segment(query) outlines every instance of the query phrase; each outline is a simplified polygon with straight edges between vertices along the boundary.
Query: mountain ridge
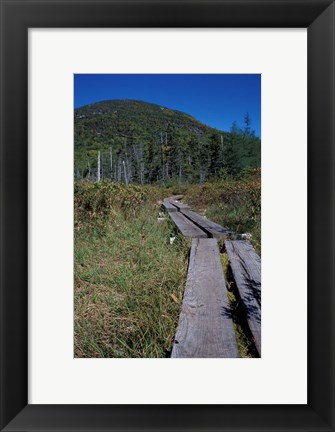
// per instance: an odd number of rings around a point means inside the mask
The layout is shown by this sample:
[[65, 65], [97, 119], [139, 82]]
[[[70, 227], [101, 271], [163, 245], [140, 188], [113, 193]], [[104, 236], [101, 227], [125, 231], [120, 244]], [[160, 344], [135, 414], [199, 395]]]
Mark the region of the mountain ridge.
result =
[[[92, 171], [97, 170], [97, 152], [100, 152], [102, 157], [101, 168], [104, 173], [109, 172], [108, 177], [121, 181], [150, 182], [178, 178], [193, 182], [197, 179], [203, 182], [206, 178], [216, 176], [220, 169], [227, 165], [226, 161], [231, 160], [230, 164], [240, 165], [237, 169], [260, 166], [260, 149], [254, 150], [260, 146], [260, 141], [249, 129], [247, 134], [238, 128], [233, 132], [225, 132], [204, 124], [189, 114], [160, 105], [138, 100], [114, 99], [96, 102], [74, 109], [74, 130], [75, 174], [78, 178], [91, 177]], [[244, 138], [238, 145], [235, 135]], [[249, 145], [251, 141], [259, 145], [258, 147]], [[236, 155], [232, 158], [234, 151]]]
[[[226, 133], [226, 132], [205, 124], [189, 114], [179, 110], [174, 109], [154, 103], [144, 101], [129, 99], [113, 99], [92, 103], [75, 109], [75, 119], [89, 118], [91, 119], [98, 116], [110, 116], [110, 120], [115, 120], [113, 114], [117, 115], [121, 109], [121, 114], [126, 113], [128, 120], [136, 119], [136, 116], [144, 112], [151, 117], [160, 114], [162, 126], [164, 126], [164, 122], [179, 121], [183, 119], [185, 123], [189, 122], [194, 124], [194, 129], [198, 128], [200, 132], [204, 132], [205, 130], [216, 131], [222, 133]], [[84, 115], [86, 117], [80, 117]]]
[[165, 106], [152, 102], [142, 100], [132, 99], [105, 99], [107, 100], [103, 100], [91, 103], [75, 108], [75, 112], [80, 110], [83, 109], [96, 106], [100, 104], [107, 104], [115, 102], [116, 103], [139, 103], [145, 105], [149, 105], [153, 107], [156, 107], [162, 110], [166, 110], [185, 115], [191, 119], [204, 125], [210, 128], [215, 129], [220, 131], [224, 131], [223, 130], [216, 128], [212, 126], [208, 125], [190, 114], [186, 113], [186, 112]]

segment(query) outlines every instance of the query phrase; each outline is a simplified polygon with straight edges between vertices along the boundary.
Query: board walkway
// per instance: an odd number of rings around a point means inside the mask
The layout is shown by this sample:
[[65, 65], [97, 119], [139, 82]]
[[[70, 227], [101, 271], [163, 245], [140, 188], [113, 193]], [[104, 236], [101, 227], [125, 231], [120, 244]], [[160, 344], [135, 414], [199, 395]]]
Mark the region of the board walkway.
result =
[[179, 212], [172, 212], [168, 214], [170, 215], [170, 217], [173, 221], [182, 235], [186, 237], [201, 238], [206, 238], [207, 234], [196, 225], [194, 224], [181, 213]]
[[245, 311], [247, 322], [254, 339], [255, 345], [259, 355], [261, 356], [261, 261], [259, 257], [252, 246], [249, 241], [243, 241], [239, 240], [235, 241], [225, 240], [225, 246], [234, 280]]
[[231, 240], [233, 232], [227, 228], [213, 222], [192, 210], [188, 205], [178, 201], [179, 197], [169, 197], [163, 201], [163, 206], [178, 229], [183, 236], [193, 238], [191, 249], [187, 279], [179, 321], [171, 357], [195, 357], [199, 358], [216, 357], [239, 357], [233, 324], [233, 317], [229, 302], [218, 243], [218, 239], [224, 239], [225, 248], [227, 252], [231, 279], [236, 288], [237, 294], [241, 301], [246, 322], [252, 336], [256, 351], [261, 357], [261, 261], [250, 242], [245, 240]]
[[169, 201], [171, 205], [175, 206], [177, 210], [187, 209], [191, 208], [188, 205], [175, 200], [171, 200]]
[[164, 200], [163, 206], [168, 212], [177, 211], [181, 212], [184, 216], [206, 233], [208, 237], [218, 238], [226, 238], [232, 231], [216, 223], [209, 220], [203, 216], [193, 211], [187, 204], [169, 198]]
[[227, 294], [226, 286], [221, 263], [217, 239], [206, 238], [192, 239], [192, 243], [187, 280], [179, 321], [171, 356], [173, 358], [234, 358], [239, 357], [238, 349], [233, 325], [232, 314]]
[[218, 224], [211, 221], [190, 209], [181, 209], [180, 211], [190, 220], [197, 225], [207, 233], [209, 237], [218, 238], [216, 239], [222, 238], [226, 238], [232, 231]]
[[174, 205], [170, 203], [170, 201], [165, 199], [162, 204], [163, 209], [167, 211], [168, 212], [177, 212], [178, 210]]
[[172, 201], [170, 200], [173, 200], [178, 201], [182, 199], [183, 197], [183, 195], [174, 195], [168, 198], [165, 199]]

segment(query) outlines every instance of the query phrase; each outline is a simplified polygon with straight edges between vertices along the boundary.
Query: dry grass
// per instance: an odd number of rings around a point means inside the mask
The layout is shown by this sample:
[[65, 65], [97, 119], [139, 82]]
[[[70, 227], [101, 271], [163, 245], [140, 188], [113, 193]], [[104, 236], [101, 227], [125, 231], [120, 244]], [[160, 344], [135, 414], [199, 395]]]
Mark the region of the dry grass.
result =
[[174, 227], [167, 220], [162, 223], [157, 223], [158, 210], [150, 202], [140, 204], [135, 216], [128, 211], [113, 207], [110, 219], [108, 215], [94, 224], [90, 218], [84, 219], [83, 212], [77, 221], [75, 243], [75, 357], [163, 357], [167, 355], [172, 346], [186, 277], [189, 243], [182, 238], [178, 238], [171, 246], [169, 240], [174, 233]]
[[258, 169], [256, 172], [239, 180], [229, 179], [197, 185], [190, 186], [186, 192], [184, 199], [187, 203], [210, 219], [232, 230], [237, 234], [242, 234], [247, 233], [251, 234], [251, 241], [254, 247], [259, 254], [261, 253], [261, 185], [260, 172]]
[[[242, 180], [228, 180], [201, 185], [161, 188], [153, 186], [125, 186], [105, 181], [100, 183], [80, 182], [75, 185], [75, 272], [74, 276], [75, 332], [75, 357], [167, 357], [171, 349], [176, 329], [187, 272], [189, 241], [177, 235], [176, 241], [170, 245], [169, 238], [176, 235], [175, 227], [168, 219], [158, 224], [157, 218], [160, 211], [157, 200], [176, 194], [184, 193], [184, 200], [196, 209], [205, 212], [207, 217], [239, 233], [251, 231], [253, 244], [260, 252], [260, 179], [256, 177]], [[234, 321], [241, 356], [250, 358], [253, 354], [238, 318]], [[238, 317], [238, 301], [232, 289], [228, 283], [229, 297]], [[227, 275], [227, 266], [223, 255], [224, 268]]]

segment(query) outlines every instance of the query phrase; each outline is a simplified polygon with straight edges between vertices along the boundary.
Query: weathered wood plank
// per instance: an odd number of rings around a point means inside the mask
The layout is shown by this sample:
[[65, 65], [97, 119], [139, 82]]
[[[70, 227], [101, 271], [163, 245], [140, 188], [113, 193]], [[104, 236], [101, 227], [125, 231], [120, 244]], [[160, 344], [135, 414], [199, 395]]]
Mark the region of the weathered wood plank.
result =
[[234, 358], [239, 357], [238, 349], [233, 325], [232, 316], [221, 263], [217, 240], [212, 238], [208, 239], [192, 239], [192, 244], [187, 279], [179, 321], [171, 356], [175, 358]]
[[170, 200], [170, 203], [175, 206], [178, 210], [185, 209], [189, 209], [190, 207], [188, 205], [175, 200]]
[[185, 216], [178, 212], [169, 212], [169, 214], [171, 218], [176, 225], [181, 234], [186, 237], [202, 238], [206, 238], [207, 234], [194, 224], [188, 219]]
[[167, 200], [164, 200], [162, 204], [162, 207], [168, 212], [175, 212], [179, 210], [174, 206]]
[[229, 234], [233, 232], [227, 228], [223, 227], [222, 226], [211, 221], [197, 213], [189, 209], [181, 209], [180, 211], [189, 219], [197, 225], [202, 229], [209, 234], [210, 237], [218, 238], [227, 237], [228, 233]]
[[165, 199], [172, 201], [170, 200], [173, 200], [178, 201], [182, 199], [183, 197], [183, 195], [174, 195]]
[[228, 256], [233, 277], [244, 307], [248, 324], [251, 332], [253, 336], [256, 348], [261, 357], [261, 261], [259, 257], [252, 246], [249, 241], [238, 240], [234, 241], [226, 240], [225, 245]]

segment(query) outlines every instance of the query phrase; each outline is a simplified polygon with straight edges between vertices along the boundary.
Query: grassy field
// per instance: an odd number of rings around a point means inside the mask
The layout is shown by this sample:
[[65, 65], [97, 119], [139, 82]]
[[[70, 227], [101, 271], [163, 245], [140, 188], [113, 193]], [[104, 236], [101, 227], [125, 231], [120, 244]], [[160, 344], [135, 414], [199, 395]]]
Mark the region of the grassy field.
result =
[[[75, 251], [74, 297], [75, 311], [75, 357], [169, 357], [175, 333], [186, 279], [190, 241], [177, 235], [174, 226], [168, 219], [158, 222], [160, 198], [184, 192], [185, 201], [211, 219], [240, 233], [250, 232], [255, 247], [260, 253], [260, 181], [257, 175], [240, 180], [224, 180], [201, 185], [184, 186], [172, 185], [168, 188], [152, 186], [126, 186], [105, 181], [99, 183], [79, 182], [75, 184]], [[253, 353], [239, 317], [239, 306], [233, 291], [229, 289], [229, 295], [235, 314], [235, 324], [241, 356], [251, 357]], [[222, 257], [225, 273], [225, 257], [223, 253]], [[177, 237], [171, 245], [170, 237]]]
[[[107, 184], [101, 186], [105, 191], [90, 191], [91, 185], [80, 185], [86, 189], [76, 202], [75, 239], [75, 357], [163, 357], [167, 355], [174, 336], [186, 274], [189, 244], [182, 237], [170, 245], [170, 237], [174, 236], [174, 226], [167, 220], [157, 224], [158, 209], [153, 204], [157, 196], [135, 187], [124, 188]], [[91, 203], [92, 192], [101, 196]], [[119, 201], [114, 198], [107, 199], [117, 193]]]

